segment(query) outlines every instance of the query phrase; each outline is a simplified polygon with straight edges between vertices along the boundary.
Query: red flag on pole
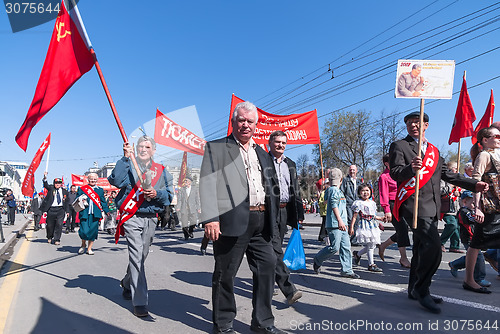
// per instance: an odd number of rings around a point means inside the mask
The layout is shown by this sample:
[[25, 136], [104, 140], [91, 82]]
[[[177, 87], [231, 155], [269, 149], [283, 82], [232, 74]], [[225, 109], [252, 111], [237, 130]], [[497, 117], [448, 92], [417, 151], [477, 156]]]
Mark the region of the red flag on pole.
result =
[[93, 56], [90, 51], [91, 46], [82, 24], [81, 23], [76, 5], [68, 12], [65, 5], [65, 1], [63, 0], [58, 14], [46, 57], [33, 99], [24, 122], [16, 136], [16, 141], [21, 148], [26, 151], [29, 136], [32, 129], [51, 109], [65, 94], [76, 81], [93, 67], [95, 61]]
[[493, 94], [493, 90], [491, 90], [490, 98], [485, 113], [476, 127], [472, 135], [471, 140], [474, 145], [477, 141], [477, 137], [476, 139], [477, 134], [481, 129], [489, 127], [493, 123], [493, 119], [495, 106]]
[[473, 123], [476, 119], [474, 111], [468, 94], [466, 81], [464, 73], [463, 81], [460, 94], [455, 116], [454, 121], [450, 135], [448, 143], [459, 142], [460, 139], [471, 136], [473, 133]]
[[21, 191], [23, 195], [27, 196], [32, 197], [34, 192], [34, 174], [38, 167], [45, 152], [50, 144], [51, 135], [50, 132], [48, 136], [37, 151], [28, 169], [23, 182]]
[[183, 155], [182, 163], [181, 164], [181, 168], [178, 181], [178, 186], [182, 186], [184, 182], [185, 178], [187, 174], [187, 152], [185, 151]]

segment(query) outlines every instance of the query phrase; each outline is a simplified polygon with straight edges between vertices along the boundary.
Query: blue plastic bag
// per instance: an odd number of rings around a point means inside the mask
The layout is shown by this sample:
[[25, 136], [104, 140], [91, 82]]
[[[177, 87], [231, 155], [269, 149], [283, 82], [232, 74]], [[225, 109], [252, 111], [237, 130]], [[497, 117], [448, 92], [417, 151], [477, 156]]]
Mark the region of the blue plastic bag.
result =
[[305, 258], [305, 254], [301, 237], [300, 233], [298, 229], [294, 229], [289, 240], [284, 256], [283, 261], [288, 268], [292, 270], [306, 269]]

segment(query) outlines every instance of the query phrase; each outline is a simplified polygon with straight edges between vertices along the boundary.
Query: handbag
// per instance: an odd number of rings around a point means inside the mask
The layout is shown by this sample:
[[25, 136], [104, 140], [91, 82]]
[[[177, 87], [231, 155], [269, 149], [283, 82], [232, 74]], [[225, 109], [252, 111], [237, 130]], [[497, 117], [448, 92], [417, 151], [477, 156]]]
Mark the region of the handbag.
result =
[[500, 218], [498, 218], [498, 215], [494, 215], [493, 219], [488, 223], [483, 223], [482, 230], [484, 235], [489, 237], [496, 236], [500, 239]]
[[77, 197], [73, 203], [72, 204], [73, 209], [77, 212], [79, 212], [85, 209], [86, 206], [88, 206], [88, 204], [86, 199], [86, 195], [82, 195], [78, 197]]
[[305, 261], [305, 254], [301, 237], [299, 229], [294, 229], [290, 237], [284, 256], [283, 261], [287, 267], [291, 270], [297, 270], [306, 268]]

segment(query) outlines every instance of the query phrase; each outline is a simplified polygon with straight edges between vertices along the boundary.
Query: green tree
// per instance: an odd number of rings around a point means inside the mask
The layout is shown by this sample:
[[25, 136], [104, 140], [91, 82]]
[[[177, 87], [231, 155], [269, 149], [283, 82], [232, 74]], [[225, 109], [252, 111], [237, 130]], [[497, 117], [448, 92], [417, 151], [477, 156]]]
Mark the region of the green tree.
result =
[[[321, 141], [323, 161], [325, 167], [336, 167], [345, 171], [349, 165], [357, 165], [362, 175], [373, 162], [373, 156], [376, 139], [373, 132], [373, 124], [370, 124], [370, 117], [369, 112], [362, 110], [354, 112], [348, 111], [344, 111], [332, 114], [331, 118], [326, 121], [323, 130]], [[315, 150], [316, 157], [319, 162], [319, 150]]]

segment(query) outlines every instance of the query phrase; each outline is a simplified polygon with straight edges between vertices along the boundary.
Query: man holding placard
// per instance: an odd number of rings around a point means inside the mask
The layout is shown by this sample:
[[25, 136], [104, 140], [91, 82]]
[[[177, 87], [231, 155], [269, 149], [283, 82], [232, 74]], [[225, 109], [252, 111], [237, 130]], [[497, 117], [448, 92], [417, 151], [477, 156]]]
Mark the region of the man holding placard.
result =
[[[471, 191], [484, 191], [488, 184], [463, 177], [459, 174], [450, 172], [440, 155], [438, 149], [425, 139], [425, 132], [429, 125], [429, 116], [423, 112], [423, 122], [420, 123], [420, 112], [413, 112], [403, 117], [408, 133], [407, 137], [391, 144], [389, 153], [390, 173], [391, 177], [397, 181], [398, 187], [394, 208], [394, 215], [397, 220], [406, 223], [410, 226], [413, 219], [415, 204], [415, 174], [419, 169], [419, 193], [417, 225], [413, 229], [413, 253], [408, 288], [408, 298], [418, 300], [423, 307], [434, 313], [440, 313], [441, 310], [437, 304], [442, 302], [441, 298], [431, 297], [429, 289], [433, 275], [439, 267], [441, 260], [441, 245], [437, 227], [440, 210], [440, 179]], [[421, 142], [422, 159], [418, 153], [420, 129], [422, 123]]]

